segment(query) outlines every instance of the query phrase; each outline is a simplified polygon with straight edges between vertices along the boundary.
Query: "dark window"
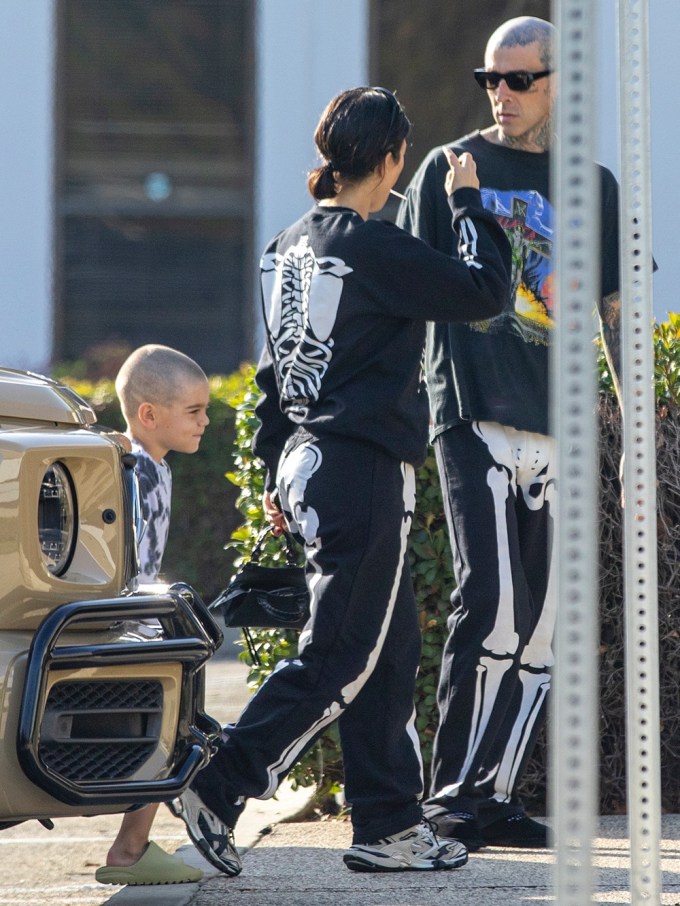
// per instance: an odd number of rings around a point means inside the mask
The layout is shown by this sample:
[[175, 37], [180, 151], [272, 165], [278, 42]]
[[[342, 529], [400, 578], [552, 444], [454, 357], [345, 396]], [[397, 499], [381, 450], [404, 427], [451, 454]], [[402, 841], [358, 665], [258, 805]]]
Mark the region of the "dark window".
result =
[[57, 184], [57, 308], [55, 354], [60, 359], [80, 359], [91, 347], [112, 342], [132, 347], [148, 342], [164, 342], [192, 355], [208, 372], [227, 372], [251, 355], [252, 311], [252, 200], [253, 36], [252, 3], [243, 0], [59, 0], [59, 121], [60, 133]]

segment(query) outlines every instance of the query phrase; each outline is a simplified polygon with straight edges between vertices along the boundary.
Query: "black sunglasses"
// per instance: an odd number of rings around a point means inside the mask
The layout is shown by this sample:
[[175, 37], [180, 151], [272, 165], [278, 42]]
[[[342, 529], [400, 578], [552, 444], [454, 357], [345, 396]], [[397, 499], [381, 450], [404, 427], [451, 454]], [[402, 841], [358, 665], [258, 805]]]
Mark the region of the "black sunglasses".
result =
[[551, 75], [554, 71], [549, 69], [538, 72], [531, 72], [519, 70], [502, 73], [480, 69], [475, 69], [473, 74], [480, 87], [485, 90], [495, 90], [499, 85], [502, 80], [504, 80], [508, 88], [513, 91], [520, 92], [525, 92], [529, 90], [536, 80]]

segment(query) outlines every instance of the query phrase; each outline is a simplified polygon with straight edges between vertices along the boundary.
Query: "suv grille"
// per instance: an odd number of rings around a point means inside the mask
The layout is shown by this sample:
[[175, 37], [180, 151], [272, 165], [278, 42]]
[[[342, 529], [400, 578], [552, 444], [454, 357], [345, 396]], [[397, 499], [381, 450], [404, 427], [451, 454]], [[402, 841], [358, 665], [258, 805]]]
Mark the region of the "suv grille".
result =
[[46, 711], [67, 710], [90, 711], [97, 709], [115, 710], [121, 708], [134, 710], [147, 708], [158, 709], [162, 708], [162, 687], [159, 681], [115, 681], [108, 680], [92, 682], [79, 681], [59, 682], [52, 687], [46, 705]]
[[39, 755], [46, 767], [70, 781], [107, 781], [131, 777], [155, 751], [160, 733], [163, 702], [163, 687], [159, 681], [102, 680], [98, 681], [64, 681], [56, 684], [50, 691], [41, 725]]
[[129, 743], [122, 745], [109, 745], [87, 743], [76, 746], [65, 744], [50, 744], [40, 747], [40, 755], [44, 765], [65, 779], [76, 782], [97, 782], [118, 780], [128, 778], [134, 774], [152, 754], [156, 744], [134, 745]]

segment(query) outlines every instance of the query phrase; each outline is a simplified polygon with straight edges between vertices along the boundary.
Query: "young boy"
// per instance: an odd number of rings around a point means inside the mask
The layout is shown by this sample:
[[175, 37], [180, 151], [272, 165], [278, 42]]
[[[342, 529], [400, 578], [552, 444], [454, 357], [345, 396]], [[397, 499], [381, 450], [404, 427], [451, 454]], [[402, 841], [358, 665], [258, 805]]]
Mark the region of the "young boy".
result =
[[[120, 369], [115, 384], [133, 451], [137, 458], [135, 469], [139, 480], [142, 514], [147, 525], [139, 546], [141, 583], [154, 582], [158, 578], [169, 529], [171, 497], [171, 471], [164, 458], [168, 451], [195, 453], [208, 422], [209, 387], [206, 375], [194, 361], [182, 353], [168, 347], [154, 344], [140, 347], [129, 356]], [[107, 855], [106, 865], [97, 869], [95, 877], [100, 883], [137, 885], [180, 883], [199, 880], [203, 873], [164, 851], [148, 838], [158, 807], [156, 802], [124, 815], [119, 832]]]

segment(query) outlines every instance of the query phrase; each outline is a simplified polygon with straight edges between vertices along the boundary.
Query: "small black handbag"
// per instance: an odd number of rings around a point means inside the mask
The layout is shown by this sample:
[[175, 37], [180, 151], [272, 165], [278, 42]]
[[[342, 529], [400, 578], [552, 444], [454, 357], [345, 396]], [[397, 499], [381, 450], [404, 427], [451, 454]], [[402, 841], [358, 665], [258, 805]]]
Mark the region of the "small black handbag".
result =
[[231, 579], [228, 585], [209, 606], [212, 613], [221, 613], [226, 627], [302, 629], [309, 617], [309, 593], [305, 578], [305, 568], [296, 565], [297, 558], [292, 537], [285, 531], [280, 537], [284, 540], [287, 565], [279, 567], [262, 566], [259, 562], [266, 537], [273, 527], [267, 526], [258, 536], [249, 561], [243, 564]]

